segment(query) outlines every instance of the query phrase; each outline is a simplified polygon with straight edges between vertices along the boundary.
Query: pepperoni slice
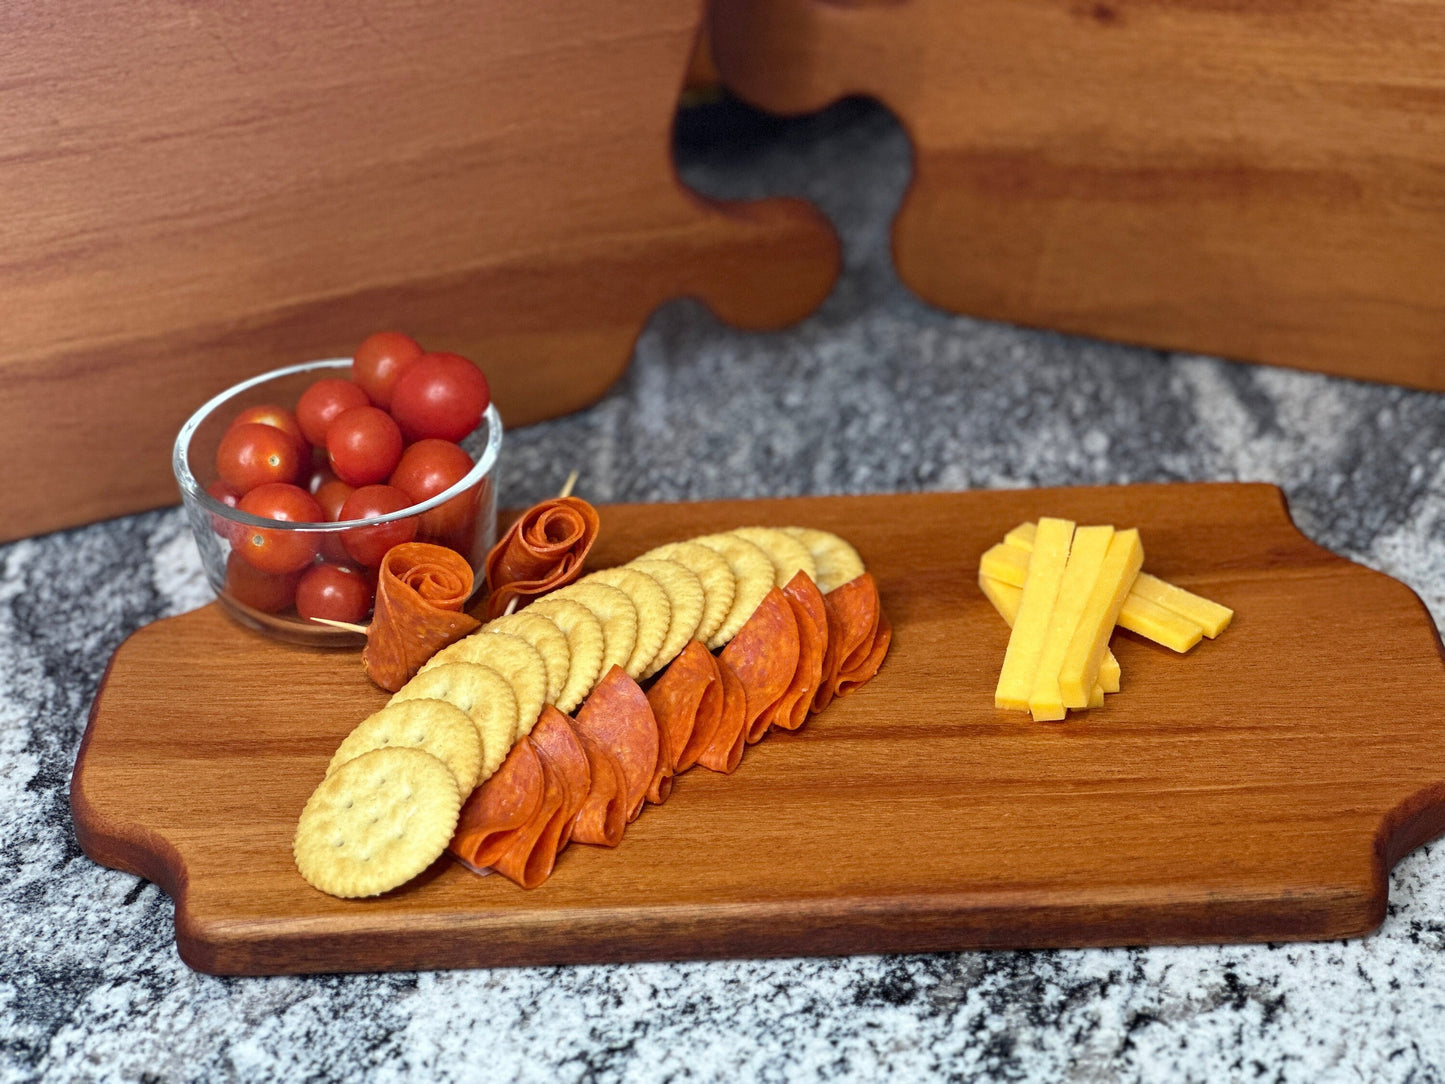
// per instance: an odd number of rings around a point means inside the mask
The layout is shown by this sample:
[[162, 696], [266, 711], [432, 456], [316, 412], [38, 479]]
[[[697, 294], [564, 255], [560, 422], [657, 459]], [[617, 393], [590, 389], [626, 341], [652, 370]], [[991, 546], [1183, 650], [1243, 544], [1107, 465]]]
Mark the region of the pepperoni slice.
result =
[[799, 571], [789, 582], [783, 592], [796, 618], [800, 645], [799, 660], [794, 676], [787, 689], [765, 716], [763, 723], [789, 730], [797, 730], [806, 719], [822, 680], [824, 657], [828, 635], [826, 610], [823, 597], [815, 582], [804, 573]]
[[603, 746], [583, 732], [575, 731], [587, 759], [590, 780], [589, 789], [574, 825], [571, 840], [581, 843], [615, 847], [620, 843], [627, 821], [624, 779], [619, 762]]
[[892, 628], [885, 614], [880, 611], [877, 633], [870, 651], [863, 659], [839, 675], [835, 694], [839, 697], [847, 695], [873, 678], [883, 662], [891, 643]]
[[557, 856], [570, 840], [574, 824], [588, 792], [590, 776], [584, 751], [566, 716], [550, 707], [544, 711], [530, 735], [520, 740], [532, 746], [541, 765], [543, 777], [543, 798], [527, 822], [513, 831], [493, 863], [493, 868], [524, 888], [531, 889], [545, 882], [555, 867]]
[[[533, 747], [542, 769], [543, 793], [539, 807], [526, 822], [509, 834], [500, 853], [491, 864], [491, 868], [526, 889], [535, 888], [545, 881], [553, 867], [566, 816], [566, 791], [563, 783], [552, 763]], [[528, 736], [522, 738], [519, 743], [533, 744]]]
[[516, 743], [498, 770], [480, 787], [476, 789], [462, 807], [457, 828], [449, 847], [453, 854], [476, 871], [491, 866], [506, 851], [517, 831], [531, 821], [542, 806], [545, 788], [542, 763], [530, 741], [524, 738]]
[[780, 589], [773, 587], [767, 594], [752, 615], [723, 650], [720, 659], [730, 665], [746, 689], [746, 737], [749, 744], [756, 742], [766, 733], [770, 720], [769, 711], [787, 690], [797, 670], [800, 653], [800, 642], [798, 624], [792, 608]]
[[591, 774], [586, 753], [568, 717], [549, 704], [544, 710], [529, 736], [546, 769], [549, 765], [561, 780], [565, 794], [565, 819], [562, 833], [556, 845], [559, 851], [566, 846], [571, 838], [577, 820], [591, 788]]
[[718, 658], [722, 702], [721, 717], [708, 745], [698, 757], [697, 763], [710, 770], [730, 774], [740, 764], [746, 743], [747, 731], [747, 693], [744, 685], [727, 660]]
[[639, 814], [651, 783], [658, 759], [659, 737], [657, 724], [646, 696], [636, 682], [615, 664], [593, 690], [576, 715], [576, 732], [598, 744], [616, 760], [621, 772], [626, 819], [630, 822]]
[[585, 500], [570, 496], [543, 501], [524, 512], [488, 554], [485, 564], [485, 574], [490, 593], [487, 604], [487, 618], [503, 615], [514, 600], [519, 607], [541, 595], [572, 582], [580, 576], [583, 564], [600, 530], [600, 518], [595, 508]]
[[839, 675], [859, 666], [873, 650], [876, 640], [881, 607], [875, 580], [867, 571], [823, 597], [828, 623], [828, 642], [825, 654], [822, 680], [813, 704], [813, 711], [821, 711], [837, 694]]
[[722, 714], [722, 686], [717, 661], [701, 641], [693, 640], [676, 657], [647, 692], [647, 697], [668, 750], [671, 773], [681, 773], [696, 763], [699, 755], [710, 743]]
[[473, 587], [473, 572], [466, 559], [451, 549], [433, 544], [412, 542], [394, 546], [385, 554], [379, 572], [374, 613], [362, 655], [363, 668], [374, 683], [391, 692], [397, 692], [436, 651], [476, 630], [481, 623], [461, 610]]

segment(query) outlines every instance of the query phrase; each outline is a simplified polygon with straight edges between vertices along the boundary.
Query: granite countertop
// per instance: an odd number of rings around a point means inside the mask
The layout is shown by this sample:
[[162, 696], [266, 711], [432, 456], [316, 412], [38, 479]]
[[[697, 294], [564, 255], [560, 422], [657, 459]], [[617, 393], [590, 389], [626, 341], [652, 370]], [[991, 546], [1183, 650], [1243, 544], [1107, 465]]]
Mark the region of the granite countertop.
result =
[[[175, 953], [172, 902], [149, 882], [95, 865], [78, 850], [69, 817], [67, 781], [104, 663], [126, 634], [155, 619], [209, 599], [183, 518], [175, 507], [0, 547], [0, 1079], [392, 1078], [529, 1080], [854, 1079], [1219, 1079], [1441, 1081], [1445, 1067], [1445, 845], [1423, 846], [1395, 868], [1385, 926], [1367, 938], [1342, 943], [920, 955], [233, 980], [192, 973]], [[811, 119], [780, 124], [725, 106], [691, 115], [680, 131], [683, 176], [702, 189], [734, 197], [796, 191], [820, 203], [845, 235], [846, 275], [821, 312], [795, 328], [770, 336], [733, 332], [687, 301], [664, 308], [644, 332], [627, 378], [590, 410], [508, 435], [501, 489], [504, 504], [525, 504], [552, 492], [573, 465], [584, 469], [579, 492], [598, 502], [1188, 480], [1263, 480], [1283, 486], [1300, 529], [1326, 547], [1404, 580], [1445, 617], [1445, 397], [1291, 371], [1125, 347], [979, 322], [926, 308], [897, 283], [887, 258], [887, 225], [908, 177], [908, 140], [883, 110], [850, 102]]]

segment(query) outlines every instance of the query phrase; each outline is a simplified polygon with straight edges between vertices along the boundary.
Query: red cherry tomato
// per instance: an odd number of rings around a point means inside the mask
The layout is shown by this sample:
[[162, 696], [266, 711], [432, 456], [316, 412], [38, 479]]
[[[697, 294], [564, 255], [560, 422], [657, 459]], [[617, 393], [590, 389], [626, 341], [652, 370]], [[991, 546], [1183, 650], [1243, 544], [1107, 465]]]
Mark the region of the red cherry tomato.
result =
[[[389, 483], [405, 492], [414, 504], [423, 502], [445, 491], [465, 477], [474, 466], [471, 456], [456, 443], [435, 439], [423, 439], [405, 448]], [[428, 539], [454, 535], [463, 529], [468, 518], [475, 513], [476, 503], [473, 495], [464, 493], [420, 515], [419, 535]]]
[[[206, 486], [206, 492], [211, 496], [231, 509], [236, 508], [242, 495], [240, 491], [219, 479]], [[238, 535], [237, 529], [240, 525], [218, 514], [211, 514], [212, 529], [216, 534], [231, 541], [233, 546]]]
[[459, 355], [446, 353], [423, 354], [403, 370], [393, 389], [391, 412], [408, 441], [430, 438], [459, 441], [477, 427], [490, 401], [490, 390], [486, 378], [477, 366]]
[[296, 572], [278, 575], [264, 572], [252, 565], [237, 551], [228, 556], [226, 568], [226, 592], [239, 602], [266, 613], [277, 613], [291, 605], [296, 593], [301, 574]]
[[324, 378], [315, 382], [303, 392], [297, 404], [296, 415], [301, 429], [307, 441], [319, 447], [325, 447], [327, 430], [336, 417], [348, 409], [369, 405], [366, 393], [357, 385], [343, 378]]
[[269, 425], [281, 430], [291, 436], [298, 446], [304, 449], [306, 439], [294, 413], [278, 405], [272, 404], [264, 404], [245, 409], [232, 421], [232, 427], [242, 424], [253, 423]]
[[321, 618], [358, 624], [365, 618], [372, 605], [373, 594], [365, 576], [353, 568], [327, 563], [321, 563], [312, 566], [301, 574], [295, 595], [295, 603], [298, 613], [305, 618]]
[[366, 392], [373, 403], [382, 408], [389, 408], [394, 386], [403, 369], [424, 353], [416, 341], [399, 332], [383, 331], [370, 336], [360, 344], [354, 356], [352, 368], [352, 380]]
[[[300, 571], [313, 561], [317, 552], [319, 541], [317, 536], [306, 532], [249, 527], [243, 527], [235, 550], [260, 571], [278, 574]], [[248, 492], [237, 505], [240, 511], [278, 521], [315, 523], [324, 521], [322, 509], [313, 497], [297, 486], [283, 483], [267, 483]]]
[[[319, 487], [313, 495], [323, 511], [324, 517], [328, 522], [336, 522], [340, 517], [340, 513], [346, 499], [353, 493], [355, 488], [340, 480], [334, 478]], [[326, 560], [340, 564], [345, 564], [351, 561], [344, 547], [339, 532], [322, 535], [319, 549], [321, 556]]]
[[335, 522], [339, 520], [342, 506], [356, 488], [339, 479], [334, 479], [323, 484], [312, 494], [322, 509], [326, 522]]
[[[343, 535], [343, 544], [352, 559], [370, 568], [378, 567], [386, 553], [392, 546], [412, 541], [419, 525], [414, 517], [372, 527], [353, 528]], [[402, 510], [412, 504], [404, 492], [389, 485], [367, 485], [359, 488], [347, 498], [341, 509], [340, 518], [346, 520], [371, 518]]]
[[300, 476], [303, 460], [300, 448], [292, 438], [282, 430], [267, 424], [250, 422], [232, 426], [222, 437], [217, 453], [217, 468], [222, 480], [243, 494], [265, 483], [293, 483]]
[[327, 449], [331, 468], [342, 481], [358, 486], [384, 482], [394, 470], [402, 455], [404, 443], [398, 425], [385, 411], [373, 406], [351, 408], [335, 418], [327, 432]]

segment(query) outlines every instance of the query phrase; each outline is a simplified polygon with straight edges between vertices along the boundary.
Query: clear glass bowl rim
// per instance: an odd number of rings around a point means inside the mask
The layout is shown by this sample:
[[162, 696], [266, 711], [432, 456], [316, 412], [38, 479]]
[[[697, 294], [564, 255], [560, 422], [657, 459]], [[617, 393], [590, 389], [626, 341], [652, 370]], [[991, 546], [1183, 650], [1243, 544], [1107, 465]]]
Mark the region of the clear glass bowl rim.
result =
[[241, 394], [267, 382], [302, 373], [349, 368], [353, 362], [349, 357], [308, 361], [263, 373], [230, 387], [213, 397], [196, 410], [180, 429], [173, 446], [172, 459], [173, 471], [184, 497], [195, 502], [212, 514], [245, 526], [290, 531], [335, 531], [408, 519], [441, 505], [477, 484], [491, 472], [499, 455], [503, 431], [501, 420], [494, 404], [489, 404], [484, 415], [488, 430], [486, 447], [471, 471], [453, 486], [428, 500], [385, 515], [358, 520], [311, 522], [280, 521], [258, 516], [232, 508], [209, 494], [200, 484], [190, 469], [187, 449], [197, 429], [217, 410]]

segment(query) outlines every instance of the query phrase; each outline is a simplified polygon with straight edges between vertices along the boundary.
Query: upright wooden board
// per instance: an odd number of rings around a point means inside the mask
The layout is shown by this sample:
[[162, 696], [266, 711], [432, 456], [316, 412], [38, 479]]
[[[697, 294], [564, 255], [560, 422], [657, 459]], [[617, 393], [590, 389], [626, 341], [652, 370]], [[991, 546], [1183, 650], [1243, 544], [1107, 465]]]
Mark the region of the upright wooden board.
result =
[[764, 108], [788, 113], [813, 110], [847, 94], [876, 95], [898, 115], [914, 142], [914, 178], [894, 228], [894, 253], [901, 278], [926, 300], [950, 310], [1173, 349], [1191, 350], [1438, 390], [1445, 389], [1445, 4], [1380, 0], [1196, 2], [1164, 0], [713, 0], [712, 45], [726, 85]]
[[[71, 785], [79, 842], [95, 860], [153, 878], [176, 899], [177, 945], [191, 966], [224, 974], [364, 970], [758, 955], [1346, 937], [1370, 931], [1385, 915], [1388, 869], [1407, 851], [1445, 829], [1445, 670], [1432, 620], [1407, 587], [1318, 549], [1291, 526], [1278, 491], [1263, 485], [1183, 485], [605, 507], [596, 563], [619, 563], [662, 541], [749, 523], [818, 525], [853, 539], [876, 577], [896, 634], [879, 677], [789, 734], [769, 735], [728, 778], [698, 768], [680, 777], [670, 799], [632, 824], [617, 851], [571, 846], [546, 884], [528, 893], [499, 877], [479, 878], [444, 859], [419, 881], [377, 900], [347, 903], [312, 890], [296, 873], [289, 853], [297, 816], [343, 735], [385, 698], [365, 680], [355, 656], [279, 645], [229, 623], [215, 605], [144, 628], [118, 649], [93, 710]], [[991, 706], [1008, 631], [975, 586], [978, 555], [1017, 523], [1047, 513], [1141, 527], [1148, 569], [1235, 607], [1238, 616], [1223, 636], [1182, 657], [1120, 633], [1113, 639], [1124, 687], [1102, 707], [1060, 724], [1038, 724]]]
[[745, 328], [773, 328], [806, 315], [829, 291], [838, 265], [837, 240], [821, 215], [796, 200], [723, 205], [682, 188], [670, 157], [671, 124], [702, 17], [702, 0], [475, 2], [360, 0], [342, 5], [268, 4], [238, 8], [163, 0], [64, 0], [52, 5], [8, 5], [0, 16], [0, 458], [10, 467], [1, 540], [174, 501], [168, 446], [186, 416], [212, 394], [247, 375], [312, 358], [346, 355], [370, 331], [393, 326], [483, 363], [509, 426], [572, 410], [596, 398], [622, 373], [645, 318], [666, 298], [696, 294], [724, 320]]

